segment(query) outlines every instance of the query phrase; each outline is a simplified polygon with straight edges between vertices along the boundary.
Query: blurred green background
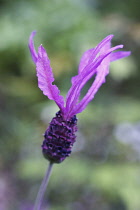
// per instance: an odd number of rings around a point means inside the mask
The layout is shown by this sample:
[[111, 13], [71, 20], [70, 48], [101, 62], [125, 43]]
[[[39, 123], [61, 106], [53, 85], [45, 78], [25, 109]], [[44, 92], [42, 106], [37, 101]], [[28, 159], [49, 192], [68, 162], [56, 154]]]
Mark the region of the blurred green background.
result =
[[[39, 188], [42, 179], [46, 170], [48, 163], [43, 157], [41, 151], [42, 135], [47, 127], [49, 122], [58, 110], [54, 102], [47, 99], [38, 88], [35, 67], [31, 59], [28, 48], [28, 40], [30, 33], [34, 30], [38, 31], [34, 41], [37, 48], [41, 43], [47, 50], [51, 63], [55, 77], [55, 82], [61, 90], [61, 94], [65, 95], [70, 86], [70, 81], [71, 77], [77, 74], [77, 68], [80, 57], [84, 51], [95, 46], [108, 34], [114, 34], [113, 45], [118, 44], [124, 44], [124, 50], [132, 50], [132, 55], [129, 57], [111, 64], [111, 70], [106, 82], [101, 88], [94, 99], [83, 113], [78, 115], [79, 123], [79, 131], [77, 135], [77, 142], [74, 148], [73, 154], [61, 164], [55, 165], [45, 198], [44, 205], [44, 209], [61, 210], [136, 210], [140, 210], [140, 168], [139, 164], [140, 158], [140, 61], [139, 57], [140, 51], [140, 1], [134, 0], [121, 1], [83, 0], [1, 0], [0, 3], [0, 210], [31, 210]], [[90, 85], [89, 82], [83, 92], [83, 95]]]

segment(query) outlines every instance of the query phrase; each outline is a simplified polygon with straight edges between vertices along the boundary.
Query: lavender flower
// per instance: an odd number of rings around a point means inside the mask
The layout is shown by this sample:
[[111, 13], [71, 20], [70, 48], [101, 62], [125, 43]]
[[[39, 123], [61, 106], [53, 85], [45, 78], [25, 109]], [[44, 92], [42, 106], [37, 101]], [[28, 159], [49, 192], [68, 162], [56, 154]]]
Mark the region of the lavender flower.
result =
[[[33, 37], [35, 36], [36, 32], [32, 32], [30, 36], [29, 43], [29, 47], [33, 62], [36, 64], [36, 68], [38, 80], [38, 86], [43, 92], [50, 100], [54, 100], [58, 107], [59, 107], [59, 111], [50, 123], [50, 124], [44, 135], [44, 139], [42, 149], [44, 156], [53, 163], [59, 163], [63, 161], [66, 157], [70, 155], [72, 147], [76, 139], [75, 133], [77, 130], [77, 120], [76, 115], [84, 110], [88, 104], [94, 97], [96, 93], [100, 87], [105, 81], [105, 79], [109, 72], [109, 68], [110, 62], [126, 57], [130, 55], [130, 51], [125, 51], [113, 52], [116, 50], [123, 47], [123, 45], [118, 45], [111, 48], [111, 40], [114, 35], [110, 35], [105, 38], [94, 48], [88, 50], [84, 53], [82, 57], [79, 65], [78, 74], [72, 78], [72, 85], [68, 92], [65, 100], [60, 94], [60, 92], [57, 86], [52, 84], [54, 80], [52, 69], [50, 65], [50, 61], [46, 52], [42, 45], [40, 45], [37, 53], [34, 47]], [[96, 76], [94, 81], [85, 96], [80, 100], [80, 93], [85, 84], [96, 74]]]

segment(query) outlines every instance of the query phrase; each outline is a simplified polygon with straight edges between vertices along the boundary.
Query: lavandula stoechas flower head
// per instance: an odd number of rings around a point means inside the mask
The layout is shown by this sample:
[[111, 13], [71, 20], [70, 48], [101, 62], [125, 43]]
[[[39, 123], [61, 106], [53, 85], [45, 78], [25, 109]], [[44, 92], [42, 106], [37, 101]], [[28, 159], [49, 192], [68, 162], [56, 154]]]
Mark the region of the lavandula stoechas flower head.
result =
[[[34, 46], [33, 38], [36, 32], [32, 32], [29, 39], [29, 47], [33, 62], [36, 64], [36, 69], [38, 80], [38, 86], [43, 92], [50, 100], [54, 100], [59, 108], [59, 110], [56, 115], [52, 120], [48, 128], [45, 132], [44, 136], [44, 140], [42, 146], [42, 150], [45, 157], [49, 160], [54, 163], [59, 163], [63, 161], [66, 157], [70, 155], [72, 147], [76, 139], [75, 133], [77, 130], [77, 120], [76, 115], [84, 110], [88, 104], [94, 97], [96, 93], [100, 87], [105, 81], [105, 79], [109, 72], [109, 68], [110, 62], [117, 60], [130, 55], [130, 51], [121, 51], [115, 52], [113, 51], [123, 47], [123, 45], [118, 45], [111, 48], [111, 40], [114, 35], [110, 35], [105, 38], [94, 48], [90, 49], [85, 52], [81, 58], [78, 70], [78, 75], [74, 76], [71, 81], [72, 85], [68, 92], [65, 100], [60, 94], [60, 92], [57, 86], [52, 84], [54, 82], [54, 78], [51, 66], [50, 65], [50, 61], [46, 52], [42, 45], [40, 45], [37, 53]], [[91, 79], [94, 75], [96, 75], [95, 79], [85, 96], [80, 100], [80, 93], [85, 84]]]

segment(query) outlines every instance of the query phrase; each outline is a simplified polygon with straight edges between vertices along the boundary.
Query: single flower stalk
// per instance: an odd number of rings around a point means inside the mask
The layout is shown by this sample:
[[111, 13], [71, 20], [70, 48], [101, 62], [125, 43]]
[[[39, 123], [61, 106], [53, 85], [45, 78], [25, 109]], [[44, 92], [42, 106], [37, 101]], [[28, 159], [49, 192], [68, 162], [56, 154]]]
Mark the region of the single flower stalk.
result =
[[[50, 100], [54, 100], [59, 108], [59, 110], [56, 115], [52, 120], [47, 130], [45, 131], [43, 144], [42, 145], [42, 150], [44, 157], [50, 161], [47, 171], [40, 188], [35, 203], [34, 210], [40, 210], [43, 199], [44, 194], [48, 183], [52, 168], [53, 163], [61, 163], [67, 157], [70, 155], [72, 147], [75, 141], [76, 141], [77, 121], [76, 115], [81, 112], [86, 108], [88, 104], [94, 97], [96, 93], [100, 87], [105, 81], [105, 79], [109, 72], [109, 67], [111, 62], [131, 55], [129, 51], [123, 51], [113, 52], [118, 49], [123, 48], [123, 45], [118, 45], [111, 48], [111, 41], [114, 35], [110, 35], [105, 38], [94, 48], [87, 50], [83, 55], [80, 61], [78, 71], [78, 75], [74, 76], [71, 81], [72, 85], [68, 92], [65, 100], [60, 94], [60, 92], [57, 86], [52, 84], [54, 82], [54, 78], [51, 66], [50, 65], [50, 61], [46, 52], [42, 45], [40, 45], [37, 53], [34, 46], [33, 38], [37, 32], [32, 32], [29, 39], [29, 47], [33, 62], [35, 63], [38, 80], [38, 86], [43, 92]], [[85, 85], [94, 75], [96, 75], [95, 79], [91, 86], [83, 98], [80, 101], [80, 94], [82, 89]]]
[[[77, 120], [76, 115], [81, 112], [87, 107], [88, 103], [92, 100], [99, 89], [103, 83], [105, 83], [106, 76], [109, 74], [109, 69], [110, 63], [116, 60], [126, 57], [130, 55], [130, 51], [123, 51], [113, 52], [123, 47], [123, 45], [118, 45], [111, 48], [111, 41], [114, 35], [110, 35], [105, 38], [94, 48], [90, 49], [85, 52], [81, 58], [78, 70], [78, 75], [74, 76], [71, 81], [72, 85], [68, 92], [65, 100], [60, 94], [60, 92], [57, 86], [52, 84], [54, 82], [54, 78], [51, 66], [50, 65], [50, 61], [46, 52], [42, 45], [40, 45], [37, 53], [34, 46], [33, 38], [37, 32], [32, 32], [29, 39], [29, 47], [33, 62], [35, 63], [38, 80], [38, 86], [43, 92], [50, 100], [54, 100], [59, 108], [59, 110], [56, 115], [52, 120], [48, 128], [45, 132], [44, 136], [44, 140], [42, 146], [42, 150], [44, 157], [52, 163], [61, 163], [66, 157], [70, 155], [72, 147], [76, 139], [75, 133], [77, 130]], [[94, 75], [96, 75], [95, 79], [85, 96], [80, 100], [80, 94], [82, 89], [85, 85]]]

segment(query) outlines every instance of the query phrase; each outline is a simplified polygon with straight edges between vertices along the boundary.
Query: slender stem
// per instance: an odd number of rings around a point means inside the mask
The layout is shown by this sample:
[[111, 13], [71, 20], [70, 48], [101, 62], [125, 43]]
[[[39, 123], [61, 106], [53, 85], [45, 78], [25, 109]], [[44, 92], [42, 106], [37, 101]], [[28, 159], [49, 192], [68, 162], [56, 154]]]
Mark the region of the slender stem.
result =
[[49, 166], [48, 167], [45, 175], [39, 190], [37, 196], [35, 203], [34, 208], [33, 210], [40, 210], [41, 208], [42, 203], [44, 195], [45, 192], [48, 184], [52, 169], [53, 163], [51, 162], [49, 162]]

